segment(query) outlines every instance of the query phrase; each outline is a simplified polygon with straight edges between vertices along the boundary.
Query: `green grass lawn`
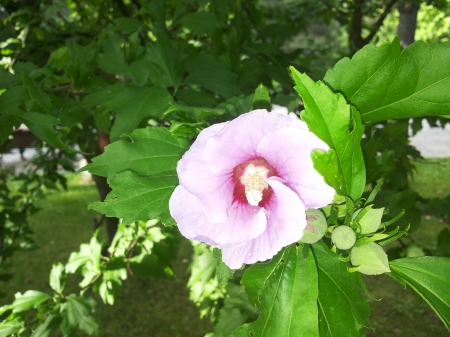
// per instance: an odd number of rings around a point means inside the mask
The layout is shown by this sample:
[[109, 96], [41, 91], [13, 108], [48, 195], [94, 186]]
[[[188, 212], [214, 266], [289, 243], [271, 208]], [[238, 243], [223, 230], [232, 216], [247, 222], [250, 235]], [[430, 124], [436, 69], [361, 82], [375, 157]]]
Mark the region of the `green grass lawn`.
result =
[[[105, 306], [96, 294], [98, 308], [95, 317], [100, 326], [101, 331], [100, 336], [117, 337], [129, 336], [156, 337], [201, 337], [212, 329], [208, 319], [199, 320], [198, 315], [198, 308], [189, 301], [186, 286], [188, 278], [187, 268], [192, 251], [188, 241], [183, 239], [177, 262], [174, 267], [175, 275], [174, 279], [162, 280], [152, 278], [146, 279], [131, 277], [125, 281], [122, 290], [116, 297], [116, 303], [112, 306]], [[97, 190], [94, 185], [82, 183], [78, 176], [69, 179], [69, 191], [50, 192], [47, 197], [39, 202], [41, 210], [29, 219], [38, 248], [29, 252], [17, 252], [11, 261], [13, 266], [11, 271], [14, 276], [8, 283], [2, 283], [2, 289], [9, 296], [0, 300], [0, 305], [11, 302], [15, 293], [33, 289], [50, 292], [48, 277], [52, 264], [60, 261], [65, 263], [72, 251], [78, 250], [80, 244], [88, 242], [93, 232], [92, 218], [97, 214], [87, 210], [87, 205], [98, 198]], [[369, 300], [372, 311], [371, 320], [376, 332], [367, 331], [367, 336], [398, 336], [437, 337], [450, 335], [437, 316], [422, 299], [387, 276], [365, 277], [368, 288], [375, 297], [383, 299], [379, 302]], [[412, 187], [424, 197], [447, 196], [450, 192], [450, 159], [438, 159], [417, 163], [418, 171], [411, 183]], [[421, 227], [411, 236], [418, 242], [429, 247], [434, 246], [438, 232], [447, 225], [438, 219], [423, 217]], [[78, 291], [77, 283], [81, 280], [72, 276], [69, 280], [65, 293]], [[101, 233], [100, 238], [106, 239], [105, 233]]]

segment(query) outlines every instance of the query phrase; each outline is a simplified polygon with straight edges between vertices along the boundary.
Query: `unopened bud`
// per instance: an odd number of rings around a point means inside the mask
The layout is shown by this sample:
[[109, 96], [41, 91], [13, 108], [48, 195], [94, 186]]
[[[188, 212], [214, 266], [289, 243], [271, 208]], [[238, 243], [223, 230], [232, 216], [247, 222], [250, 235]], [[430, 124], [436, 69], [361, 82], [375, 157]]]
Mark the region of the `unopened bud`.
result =
[[306, 215], [307, 225], [304, 230], [302, 238], [301, 237], [300, 242], [311, 244], [315, 243], [321, 239], [325, 235], [328, 225], [325, 217], [321, 211], [317, 209], [310, 209], [306, 211]]
[[347, 250], [353, 247], [356, 241], [356, 235], [352, 228], [351, 228], [347, 226], [337, 226], [333, 231], [331, 237], [331, 239], [334, 244], [338, 249]]

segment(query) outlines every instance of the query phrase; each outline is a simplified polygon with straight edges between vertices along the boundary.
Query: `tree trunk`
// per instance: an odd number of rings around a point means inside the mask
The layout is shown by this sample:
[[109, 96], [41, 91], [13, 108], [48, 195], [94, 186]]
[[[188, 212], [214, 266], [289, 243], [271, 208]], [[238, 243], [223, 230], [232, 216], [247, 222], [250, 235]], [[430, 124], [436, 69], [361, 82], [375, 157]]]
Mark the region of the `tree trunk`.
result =
[[[110, 143], [109, 135], [98, 129], [98, 149], [95, 151], [88, 151], [91, 152], [95, 152], [97, 155], [84, 155], [88, 163], [92, 163], [92, 158], [104, 152], [104, 147]], [[91, 175], [96, 185], [100, 195], [100, 199], [102, 202], [105, 200], [108, 193], [111, 192], [111, 189], [107, 182], [107, 178], [95, 175]], [[108, 236], [111, 244], [114, 237], [118, 227], [119, 219], [112, 217], [106, 217], [106, 224]]]
[[399, 23], [397, 29], [397, 33], [400, 39], [401, 47], [405, 48], [411, 44], [415, 41], [415, 32], [417, 25], [417, 16], [420, 4], [402, 1], [398, 4], [399, 16]]
[[362, 9], [364, 4], [364, 0], [355, 0], [353, 5], [353, 9], [349, 34], [349, 45], [351, 53], [353, 54], [362, 48], [366, 44], [362, 37], [362, 30], [363, 14]]

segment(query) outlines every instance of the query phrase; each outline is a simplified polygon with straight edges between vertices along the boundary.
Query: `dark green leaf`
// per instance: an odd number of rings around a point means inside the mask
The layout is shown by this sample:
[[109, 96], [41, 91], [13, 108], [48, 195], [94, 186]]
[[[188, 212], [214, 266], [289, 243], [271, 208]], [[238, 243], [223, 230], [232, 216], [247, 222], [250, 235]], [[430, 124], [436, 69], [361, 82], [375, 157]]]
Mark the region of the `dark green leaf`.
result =
[[377, 47], [373, 45], [367, 45], [354, 55], [351, 60], [346, 58], [338, 62], [333, 69], [328, 71], [324, 79], [333, 89], [343, 93], [349, 101], [357, 107], [361, 114], [362, 120], [366, 123], [373, 123], [388, 119], [407, 118], [430, 115], [448, 115], [450, 111], [450, 98], [448, 91], [450, 83], [450, 42], [437, 43], [427, 46], [422, 40], [411, 45], [402, 52], [397, 38], [391, 43], [387, 43]]
[[450, 329], [450, 281], [448, 272], [450, 269], [450, 258], [438, 257], [416, 257], [412, 258], [404, 258], [392, 261], [390, 266], [393, 273], [402, 279], [422, 297], [433, 309], [441, 319], [449, 331]]
[[0, 67], [0, 89], [9, 89], [17, 80], [17, 76], [7, 71], [7, 70], [2, 67]]
[[96, 305], [95, 301], [91, 298], [79, 296], [73, 294], [69, 296], [69, 297], [66, 305], [63, 312], [66, 316], [68, 325], [71, 327], [79, 326], [80, 329], [90, 335], [98, 333], [99, 326], [95, 321], [91, 315], [95, 310]]
[[363, 327], [372, 328], [369, 320], [370, 310], [367, 301], [361, 294], [361, 289], [359, 286], [358, 274], [347, 272], [347, 264], [340, 261], [339, 256], [331, 251], [323, 241], [320, 241], [312, 246], [317, 265], [319, 280], [319, 296], [318, 300], [319, 312], [319, 322], [320, 336], [346, 337], [364, 336]]
[[121, 93], [109, 103], [106, 111], [114, 111], [118, 113], [110, 134], [111, 139], [114, 140], [121, 136], [132, 132], [144, 118], [149, 117], [161, 118], [168, 107], [172, 99], [167, 90], [159, 87], [137, 87], [135, 88], [131, 88]]
[[121, 47], [124, 42], [118, 35], [113, 34], [104, 41], [103, 46], [104, 53], [98, 55], [98, 63], [99, 67], [107, 73], [117, 75], [125, 75], [129, 73], [129, 68], [125, 58], [124, 52]]
[[15, 86], [11, 88], [0, 94], [0, 113], [8, 114], [14, 111], [18, 110], [19, 105], [24, 101], [27, 96], [26, 91], [26, 87], [21, 85], [19, 86]]
[[27, 126], [34, 135], [41, 140], [52, 146], [60, 149], [64, 151], [75, 152], [71, 147], [64, 143], [63, 143], [61, 139], [62, 133], [56, 130], [55, 127], [60, 123], [56, 117], [32, 111], [16, 111], [11, 113], [11, 114]]
[[205, 34], [212, 35], [213, 31], [221, 24], [216, 19], [212, 13], [208, 12], [193, 12], [183, 17], [180, 21], [184, 26], [193, 32], [197, 34]]
[[9, 137], [12, 133], [13, 129], [14, 126], [18, 126], [21, 124], [20, 123], [17, 118], [11, 115], [5, 115], [0, 115], [0, 145], [7, 141]]
[[360, 143], [365, 128], [361, 124], [360, 117], [357, 111], [349, 106], [344, 97], [340, 94], [334, 94], [326, 85], [321, 82], [315, 82], [309, 78], [306, 74], [302, 74], [291, 67], [292, 72], [297, 86], [295, 88], [299, 93], [305, 105], [305, 109], [301, 114], [302, 119], [307, 123], [311, 131], [336, 151], [340, 176], [339, 180], [344, 183], [346, 194], [354, 200], [358, 199], [363, 193], [366, 182], [364, 161]]
[[16, 313], [25, 311], [36, 307], [50, 298], [48, 294], [38, 291], [34, 290], [28, 290], [22, 295], [18, 294], [13, 302], [10, 307]]
[[54, 333], [55, 333], [58, 328], [60, 325], [62, 320], [62, 316], [58, 314], [51, 314], [46, 318], [45, 322], [36, 329], [31, 336], [32, 337], [49, 337]]
[[131, 171], [127, 171], [117, 175], [115, 179], [109, 183], [113, 191], [109, 193], [104, 202], [95, 202], [90, 204], [89, 208], [97, 211], [111, 217], [123, 218], [123, 224], [129, 224], [137, 220], [146, 221], [157, 218], [162, 213], [168, 211], [168, 205], [169, 199], [174, 189], [178, 183], [178, 179], [175, 171], [165, 175], [158, 175], [150, 177], [143, 177]]
[[112, 179], [117, 172], [128, 170], [132, 170], [141, 175], [151, 175], [158, 174], [163, 172], [175, 170], [178, 161], [189, 146], [188, 140], [172, 135], [166, 128], [147, 127], [146, 129], [137, 129], [129, 136], [132, 142], [124, 141], [116, 141], [105, 148], [105, 152], [101, 155], [94, 158], [92, 163], [84, 167], [82, 170], [88, 170], [92, 173]]
[[32, 100], [39, 104], [42, 107], [49, 113], [50, 112], [52, 107], [51, 102], [51, 100], [48, 94], [46, 93], [34, 83], [34, 81], [24, 74], [22, 74], [22, 76], [23, 82], [28, 89], [29, 94]]
[[227, 99], [239, 94], [240, 92], [237, 82], [238, 76], [234, 73], [229, 70], [225, 69], [204, 69], [191, 73], [185, 80], [186, 83], [190, 83], [197, 84]]
[[244, 274], [241, 283], [245, 285], [251, 303], [257, 305], [260, 310], [259, 318], [254, 322], [237, 329], [231, 336], [306, 336], [319, 336], [317, 299], [318, 295], [318, 282], [316, 266], [312, 252], [308, 248], [307, 257], [303, 256], [303, 244], [298, 245], [294, 244], [282, 249], [270, 262], [254, 264]]

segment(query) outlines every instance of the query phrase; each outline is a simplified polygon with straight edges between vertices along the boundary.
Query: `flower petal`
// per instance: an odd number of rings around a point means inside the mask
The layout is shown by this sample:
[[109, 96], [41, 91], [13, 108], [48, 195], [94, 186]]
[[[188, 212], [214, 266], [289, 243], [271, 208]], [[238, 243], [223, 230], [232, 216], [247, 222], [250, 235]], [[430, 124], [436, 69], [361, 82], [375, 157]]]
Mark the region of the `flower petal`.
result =
[[219, 223], [213, 223], [205, 214], [199, 200], [192, 194], [187, 191], [183, 186], [179, 185], [174, 191], [169, 201], [169, 207], [171, 215], [177, 222], [180, 231], [186, 238], [204, 242], [210, 245], [237, 245], [241, 244], [247, 240], [251, 240], [261, 234], [266, 228], [267, 221], [264, 209], [246, 204], [237, 202], [233, 203], [228, 212], [229, 216], [227, 220]]
[[203, 157], [203, 152], [207, 141], [210, 137], [215, 135], [225, 127], [229, 123], [220, 123], [204, 129], [199, 135], [188, 151], [183, 155], [182, 159], [178, 162], [177, 171], [180, 183], [192, 194], [198, 198], [207, 216], [214, 222], [220, 222], [227, 219], [227, 211], [232, 202], [234, 185], [232, 179], [232, 173], [225, 172], [220, 174], [216, 174], [211, 171], [207, 165]]
[[291, 126], [296, 126], [306, 128], [305, 124], [296, 118], [278, 113], [269, 113], [265, 110], [255, 110], [253, 112], [241, 115], [232, 121], [218, 133], [207, 140], [206, 146], [204, 152], [204, 157], [210, 169], [215, 173], [232, 171], [238, 165], [250, 159], [258, 157], [257, 150], [258, 144], [265, 134], [282, 127]]
[[306, 209], [323, 207], [333, 200], [335, 193], [334, 189], [326, 184], [322, 176], [314, 169], [311, 157], [311, 151], [315, 149], [320, 149], [327, 150], [328, 146], [310, 131], [299, 128], [291, 127], [285, 127], [273, 131], [264, 136], [260, 142], [257, 149], [257, 154], [267, 160], [275, 169], [279, 177], [286, 181], [286, 185], [288, 186], [298, 194], [305, 205]]
[[222, 247], [222, 256], [224, 263], [233, 269], [237, 269], [241, 267], [243, 263], [249, 264], [270, 259], [284, 247], [295, 242], [299, 241], [302, 236], [306, 223], [305, 207], [296, 193], [283, 184], [279, 178], [275, 177], [270, 177], [267, 181], [274, 191], [270, 201], [266, 204], [265, 209], [268, 218], [266, 230], [260, 235], [254, 239], [246, 242], [239, 246]]

